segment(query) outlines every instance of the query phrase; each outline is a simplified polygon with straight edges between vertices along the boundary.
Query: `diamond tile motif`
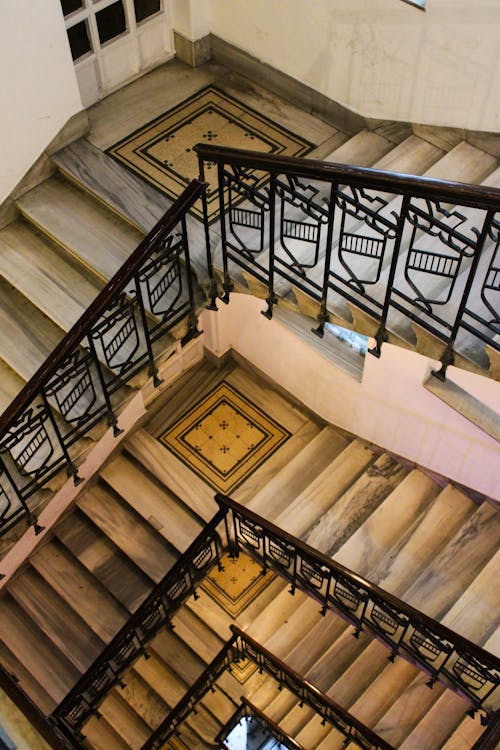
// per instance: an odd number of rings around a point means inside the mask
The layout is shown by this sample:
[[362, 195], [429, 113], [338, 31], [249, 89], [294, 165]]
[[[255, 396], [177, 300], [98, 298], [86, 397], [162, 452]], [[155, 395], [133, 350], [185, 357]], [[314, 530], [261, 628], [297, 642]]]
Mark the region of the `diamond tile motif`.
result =
[[201, 585], [201, 589], [214, 599], [231, 617], [235, 618], [260, 594], [275, 577], [275, 574], [270, 571], [264, 574], [260, 565], [248, 555], [241, 552], [237, 558], [232, 558], [227, 552], [221, 559], [223, 570], [221, 571], [216, 567], [206, 576]]
[[[198, 162], [193, 146], [200, 142], [291, 156], [301, 156], [311, 151], [313, 145], [255, 110], [211, 85], [205, 88], [109, 148], [106, 152], [172, 199], [177, 198], [192, 179], [199, 177]], [[209, 221], [215, 220], [219, 212], [219, 196], [216, 189], [217, 181], [216, 170], [208, 163], [205, 178], [209, 185], [207, 189]], [[192, 211], [198, 218], [202, 218], [200, 205]]]
[[216, 490], [228, 494], [240, 484], [290, 437], [290, 433], [231, 386], [223, 382], [160, 437], [162, 443]]

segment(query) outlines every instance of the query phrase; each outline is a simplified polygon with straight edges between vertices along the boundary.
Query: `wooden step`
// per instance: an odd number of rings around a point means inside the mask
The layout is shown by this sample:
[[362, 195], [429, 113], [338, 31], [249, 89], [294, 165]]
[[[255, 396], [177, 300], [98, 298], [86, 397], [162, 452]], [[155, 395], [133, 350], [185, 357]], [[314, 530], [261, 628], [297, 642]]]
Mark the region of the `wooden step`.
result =
[[79, 672], [71, 663], [53, 644], [34, 623], [14, 600], [5, 595], [0, 610], [0, 625], [1, 637], [6, 646], [19, 661], [27, 667], [35, 680], [47, 693], [52, 699], [58, 703], [62, 700], [79, 677]]
[[103, 642], [99, 639], [79, 616], [32, 568], [30, 566], [9, 584], [9, 592], [30, 618], [79, 671], [83, 673], [97, 657], [104, 647]]
[[219, 509], [213, 498], [215, 493], [214, 489], [199, 477], [145, 429], [138, 429], [126, 442], [126, 450], [164, 485], [170, 488], [172, 492], [194, 511], [201, 518], [207, 523]]
[[280, 513], [314, 481], [348, 445], [348, 441], [331, 427], [326, 427], [315, 437], [280, 471], [274, 476], [252, 497], [246, 503], [247, 507], [270, 520], [279, 516]]
[[412, 470], [400, 483], [335, 554], [336, 561], [363, 576], [370, 578], [370, 572], [380, 563], [387, 551], [404, 537], [437, 496], [440, 490], [438, 485], [418, 470]]
[[142, 240], [143, 235], [122, 221], [87, 195], [61, 177], [56, 175], [22, 196], [18, 201], [18, 205], [24, 217], [35, 225], [59, 245], [78, 258], [80, 262], [99, 275], [106, 281], [112, 277]]
[[290, 503], [286, 507], [272, 522], [294, 535], [307, 539], [309, 529], [322, 518], [347, 489], [362, 475], [366, 468], [374, 459], [374, 453], [358, 441], [354, 439], [313, 482]]
[[498, 548], [500, 539], [500, 515], [489, 503], [483, 503], [459, 531], [437, 555], [430, 566], [417, 578], [405, 595], [405, 601], [433, 617], [440, 619], [446, 614], [450, 606], [471, 583]]
[[390, 456], [383, 454], [374, 463], [370, 465], [358, 480], [342, 495], [328, 512], [320, 518], [306, 536], [307, 543], [332, 557], [342, 545], [397, 486], [407, 474], [408, 470]]
[[54, 541], [39, 549], [31, 559], [32, 565], [74, 610], [78, 612], [97, 635], [106, 643], [115, 635], [128, 618], [128, 613], [100, 583], [67, 550], [60, 542]]
[[102, 470], [100, 476], [128, 503], [144, 518], [176, 549], [180, 552], [184, 552], [200, 532], [202, 528], [202, 524], [187, 508], [182, 506], [177, 499], [168, 489], [165, 485], [161, 485], [125, 455], [121, 454]]
[[58, 524], [55, 528], [56, 535], [67, 548], [79, 561], [129, 612], [133, 612], [144, 599], [152, 588], [152, 583], [131, 560], [122, 553], [111, 540], [102, 534], [98, 529], [87, 517], [77, 510]]
[[67, 254], [65, 255], [25, 222], [17, 220], [0, 231], [0, 252], [1, 274], [6, 280], [63, 330], [67, 331], [83, 314], [103, 287], [102, 281], [96, 278]]
[[[27, 299], [6, 282], [0, 279], [0, 356], [21, 379], [28, 381], [52, 352], [63, 336], [63, 331], [45, 316]], [[12, 346], [12, 342], [16, 342], [16, 346]]]
[[119, 497], [107, 486], [103, 484], [97, 484], [78, 499], [78, 506], [106, 536], [110, 538], [122, 552], [136, 564], [138, 568], [157, 584], [176, 561], [177, 556], [159, 533], [129, 506], [121, 501]]
[[107, 722], [124, 741], [131, 750], [139, 750], [151, 734], [150, 729], [146, 723], [131, 707], [124, 698], [120, 696], [116, 690], [112, 690], [106, 697], [99, 707], [99, 712]]

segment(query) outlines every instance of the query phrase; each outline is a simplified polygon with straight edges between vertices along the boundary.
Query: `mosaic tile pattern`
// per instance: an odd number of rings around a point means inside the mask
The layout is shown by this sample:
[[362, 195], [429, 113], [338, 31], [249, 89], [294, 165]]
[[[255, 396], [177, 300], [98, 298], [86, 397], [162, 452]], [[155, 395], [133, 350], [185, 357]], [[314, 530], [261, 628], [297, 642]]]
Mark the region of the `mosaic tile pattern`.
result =
[[241, 552], [237, 558], [232, 558], [226, 553], [221, 559], [223, 570], [219, 571], [216, 566], [203, 581], [200, 587], [213, 599], [233, 618], [237, 617], [267, 586], [275, 578], [275, 574], [270, 571], [263, 575], [261, 565], [247, 555]]
[[[192, 179], [199, 177], [198, 162], [192, 147], [200, 141], [221, 145], [289, 156], [299, 156], [307, 154], [313, 148], [312, 144], [262, 115], [252, 108], [212, 86], [208, 86], [109, 148], [106, 152], [172, 199], [177, 198]], [[219, 212], [219, 198], [216, 188], [216, 172], [208, 163], [205, 176], [209, 186], [207, 191], [209, 220], [215, 220]], [[198, 218], [202, 218], [200, 205], [192, 211]]]
[[160, 441], [189, 467], [216, 490], [228, 494], [238, 486], [259, 466], [266, 460], [290, 437], [290, 433], [227, 383], [223, 382], [160, 437]]

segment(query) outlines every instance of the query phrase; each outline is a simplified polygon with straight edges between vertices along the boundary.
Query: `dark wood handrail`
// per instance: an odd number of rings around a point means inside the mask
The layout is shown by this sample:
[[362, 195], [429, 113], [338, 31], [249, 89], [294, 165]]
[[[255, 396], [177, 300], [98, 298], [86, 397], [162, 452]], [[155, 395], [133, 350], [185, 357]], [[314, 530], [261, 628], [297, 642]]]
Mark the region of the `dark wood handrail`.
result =
[[392, 746], [367, 727], [360, 721], [334, 701], [330, 697], [315, 686], [278, 657], [269, 651], [238, 626], [233, 624], [230, 628], [234, 635], [249, 643], [254, 649], [258, 651], [269, 660], [274, 662], [278, 668], [292, 677], [294, 681], [303, 686], [322, 703], [327, 706], [335, 713], [343, 717], [346, 722], [351, 726], [355, 727], [360, 733], [371, 741], [374, 745], [382, 750], [392, 750]]
[[396, 193], [475, 207], [500, 209], [500, 189], [432, 178], [392, 172], [371, 168], [360, 167], [304, 158], [276, 155], [242, 149], [199, 143], [193, 147], [199, 158], [219, 164], [224, 164], [283, 174], [288, 174], [314, 180], [326, 180], [373, 190], [377, 189], [389, 193]]
[[225, 748], [224, 742], [241, 718], [245, 717], [245, 708], [251, 716], [255, 716], [261, 723], [269, 728], [272, 735], [278, 739], [283, 739], [291, 750], [305, 750], [304, 746], [294, 739], [275, 722], [249, 700], [245, 697], [241, 696], [241, 705], [226, 723], [215, 739], [215, 743], [219, 743]]
[[12, 675], [0, 664], [0, 687], [24, 715], [28, 721], [44, 739], [53, 750], [78, 750], [79, 745], [75, 744], [62, 736], [22, 689]]
[[157, 242], [170, 233], [204, 191], [204, 183], [194, 179], [175, 202], [142, 241], [77, 321], [65, 335], [50, 355], [13, 400], [0, 417], [0, 436], [4, 433], [22, 410], [29, 405], [67, 357], [80, 342], [106, 309], [114, 297], [119, 294], [140, 268]]
[[417, 622], [437, 636], [458, 646], [482, 663], [487, 662], [492, 668], [500, 670], [500, 659], [468, 639], [459, 634], [376, 585], [290, 534], [281, 528], [225, 495], [217, 492], [215, 499], [221, 509], [228, 508], [269, 531], [273, 535], [299, 550], [322, 565], [367, 590], [371, 595], [384, 601], [397, 611], [401, 612], [409, 618], [411, 622]]

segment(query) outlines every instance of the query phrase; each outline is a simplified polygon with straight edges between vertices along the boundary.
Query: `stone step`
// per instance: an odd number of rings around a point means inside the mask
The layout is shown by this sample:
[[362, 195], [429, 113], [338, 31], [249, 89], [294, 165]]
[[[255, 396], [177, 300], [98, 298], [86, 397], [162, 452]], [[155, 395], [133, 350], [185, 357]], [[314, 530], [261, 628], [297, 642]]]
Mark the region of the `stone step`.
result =
[[14, 678], [22, 689], [45, 715], [50, 715], [57, 705], [57, 701], [53, 699], [45, 689], [34, 677], [31, 671], [25, 664], [26, 658], [24, 653], [19, 660], [16, 655], [5, 645], [4, 641], [0, 639], [0, 657], [2, 665]]
[[127, 557], [120, 550], [108, 537], [104, 536], [96, 526], [78, 509], [55, 527], [55, 534], [65, 546], [78, 560], [110, 593], [117, 600], [130, 612], [134, 611], [144, 599], [152, 588], [152, 581]]
[[99, 719], [94, 716], [89, 719], [83, 730], [83, 733], [89, 746], [95, 750], [130, 750], [130, 747], [108, 723], [104, 718]]
[[151, 730], [155, 730], [160, 724], [168, 713], [169, 709], [167, 704], [156, 692], [143, 677], [142, 677], [132, 668], [127, 673], [123, 687], [117, 686], [115, 690], [145, 722]]
[[479, 718], [472, 718], [467, 716], [460, 724], [443, 746], [441, 750], [469, 750], [482, 734], [486, 728], [480, 724]]
[[101, 471], [100, 476], [110, 486], [140, 515], [149, 523], [176, 549], [181, 553], [186, 550], [202, 529], [202, 523], [195, 515], [179, 502], [166, 486], [160, 483], [124, 454], [120, 454], [115, 458]]
[[106, 485], [100, 483], [95, 485], [78, 499], [78, 507], [106, 536], [110, 538], [119, 549], [136, 564], [139, 569], [157, 584], [178, 558], [178, 554], [167, 544], [162, 536], [148, 523]]
[[147, 724], [131, 707], [124, 698], [120, 696], [116, 690], [113, 690], [104, 700], [99, 707], [99, 712], [107, 722], [123, 740], [131, 750], [140, 750], [145, 741], [149, 738], [151, 732]]

